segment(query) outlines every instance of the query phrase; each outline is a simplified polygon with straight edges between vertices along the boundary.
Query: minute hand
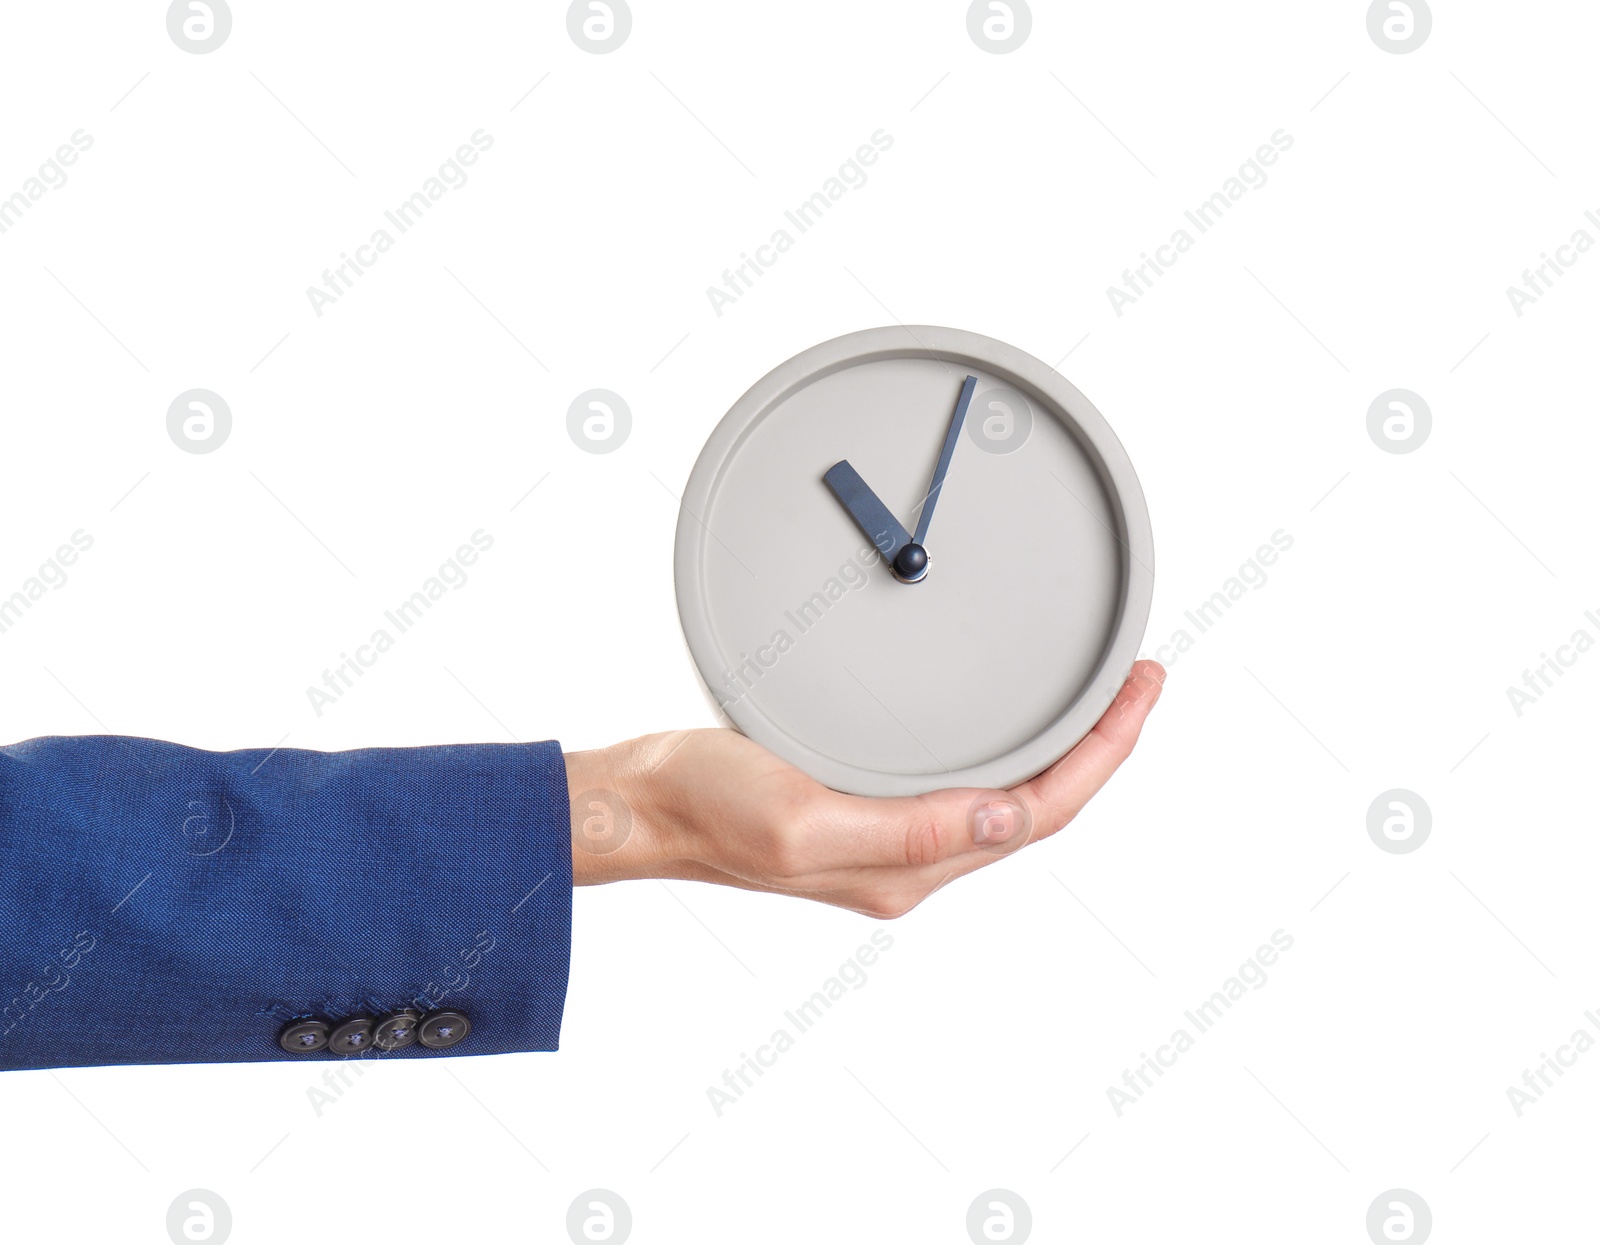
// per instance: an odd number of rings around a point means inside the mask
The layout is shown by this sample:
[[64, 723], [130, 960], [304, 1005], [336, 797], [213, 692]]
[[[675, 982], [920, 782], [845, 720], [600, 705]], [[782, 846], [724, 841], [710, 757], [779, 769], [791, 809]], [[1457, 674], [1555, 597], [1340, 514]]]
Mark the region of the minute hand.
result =
[[935, 468], [929, 490], [922, 506], [913, 540], [918, 545], [924, 545], [933, 510], [941, 490], [958, 441], [977, 381], [976, 376], [968, 375], [965, 380]]

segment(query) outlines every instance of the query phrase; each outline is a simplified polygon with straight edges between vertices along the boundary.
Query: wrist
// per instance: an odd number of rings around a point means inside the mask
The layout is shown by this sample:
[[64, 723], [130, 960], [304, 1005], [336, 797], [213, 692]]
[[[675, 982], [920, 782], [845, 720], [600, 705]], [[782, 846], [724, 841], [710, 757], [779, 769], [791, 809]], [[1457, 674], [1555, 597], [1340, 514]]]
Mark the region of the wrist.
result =
[[658, 836], [649, 809], [650, 776], [638, 766], [634, 744], [627, 743], [594, 750], [564, 754], [569, 792], [571, 844], [574, 885], [590, 885], [656, 876], [653, 845]]

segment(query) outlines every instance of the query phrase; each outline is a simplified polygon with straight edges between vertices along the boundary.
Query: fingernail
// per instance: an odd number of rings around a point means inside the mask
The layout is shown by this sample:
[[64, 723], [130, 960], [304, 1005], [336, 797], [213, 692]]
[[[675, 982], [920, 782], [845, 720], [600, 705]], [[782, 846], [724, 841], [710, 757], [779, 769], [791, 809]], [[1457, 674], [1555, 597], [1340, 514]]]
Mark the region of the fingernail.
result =
[[972, 816], [972, 836], [975, 844], [987, 844], [1004, 842], [1011, 838], [1016, 829], [1015, 818], [1018, 809], [1008, 803], [996, 800], [977, 808]]

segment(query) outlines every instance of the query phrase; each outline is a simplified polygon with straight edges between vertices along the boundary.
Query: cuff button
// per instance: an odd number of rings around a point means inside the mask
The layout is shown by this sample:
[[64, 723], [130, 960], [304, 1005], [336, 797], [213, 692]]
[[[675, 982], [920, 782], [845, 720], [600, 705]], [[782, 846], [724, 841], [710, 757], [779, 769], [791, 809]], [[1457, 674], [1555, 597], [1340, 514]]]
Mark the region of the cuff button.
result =
[[342, 1023], [329, 1034], [328, 1047], [332, 1053], [343, 1055], [354, 1055], [362, 1053], [373, 1044], [374, 1021], [368, 1017], [354, 1017]]
[[372, 1044], [383, 1051], [391, 1051], [410, 1046], [418, 1041], [418, 1027], [421, 1021], [421, 1015], [414, 1010], [403, 1009], [387, 1015], [378, 1021], [372, 1036]]
[[281, 1032], [278, 1039], [280, 1047], [287, 1052], [294, 1054], [304, 1054], [320, 1051], [327, 1047], [329, 1042], [329, 1026], [321, 1020], [310, 1019], [291, 1022]]
[[418, 1040], [426, 1047], [437, 1050], [449, 1049], [463, 1041], [471, 1031], [471, 1025], [466, 1015], [453, 1009], [430, 1012], [422, 1021], [418, 1029]]

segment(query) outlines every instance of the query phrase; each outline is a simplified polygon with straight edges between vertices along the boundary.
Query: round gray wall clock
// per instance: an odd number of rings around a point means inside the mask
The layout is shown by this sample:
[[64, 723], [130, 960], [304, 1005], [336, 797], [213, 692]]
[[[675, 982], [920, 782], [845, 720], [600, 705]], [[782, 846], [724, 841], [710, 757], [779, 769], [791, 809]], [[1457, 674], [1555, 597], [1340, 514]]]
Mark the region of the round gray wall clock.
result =
[[709, 437], [686, 486], [675, 537], [676, 592], [685, 639], [702, 681], [725, 722], [834, 789], [873, 797], [914, 794], [946, 787], [1009, 788], [1046, 768], [1088, 733], [1123, 685], [1143, 637], [1153, 588], [1153, 544], [1146, 504], [1130, 460], [1103, 417], [1081, 393], [1046, 364], [1002, 342], [958, 329], [897, 325], [857, 332], [817, 345], [774, 369], [740, 398]]

